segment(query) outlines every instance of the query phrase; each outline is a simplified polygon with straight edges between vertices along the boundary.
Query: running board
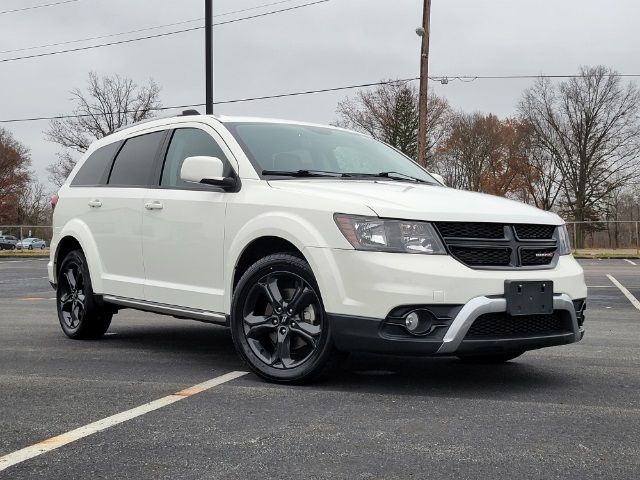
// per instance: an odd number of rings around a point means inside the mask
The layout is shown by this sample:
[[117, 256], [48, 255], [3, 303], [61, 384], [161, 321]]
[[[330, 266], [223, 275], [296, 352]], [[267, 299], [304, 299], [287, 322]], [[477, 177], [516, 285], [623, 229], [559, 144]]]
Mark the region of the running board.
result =
[[126, 298], [108, 295], [103, 295], [103, 301], [109, 303], [129, 308], [160, 314], [173, 316], [179, 318], [183, 318], [224, 325], [228, 325], [227, 315], [213, 312], [185, 307], [181, 307], [153, 302]]

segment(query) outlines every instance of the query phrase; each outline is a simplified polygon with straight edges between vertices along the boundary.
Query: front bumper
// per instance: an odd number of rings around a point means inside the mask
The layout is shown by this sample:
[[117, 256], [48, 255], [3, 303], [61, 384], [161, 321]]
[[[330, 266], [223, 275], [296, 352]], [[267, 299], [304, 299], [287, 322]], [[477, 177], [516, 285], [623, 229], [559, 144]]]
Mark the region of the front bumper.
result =
[[530, 281], [553, 281], [555, 293], [568, 295], [572, 299], [586, 298], [587, 294], [583, 270], [571, 255], [561, 256], [554, 268], [541, 270], [483, 270], [469, 268], [449, 255], [434, 255], [404, 254], [307, 247], [303, 252], [312, 268], [320, 289], [325, 309], [328, 313], [353, 317], [384, 318], [397, 306], [433, 304], [442, 305], [465, 305], [475, 298], [483, 296], [491, 297], [504, 295], [505, 280]]
[[388, 324], [385, 319], [380, 319], [329, 314], [332, 335], [337, 348], [344, 351], [363, 351], [367, 352], [403, 355], [449, 355], [531, 350], [551, 346], [579, 342], [584, 335], [582, 311], [577, 312], [574, 302], [567, 294], [556, 294], [554, 298], [554, 312], [563, 315], [566, 319], [566, 329], [560, 332], [550, 332], [543, 334], [482, 338], [466, 336], [476, 319], [486, 314], [506, 312], [506, 298], [481, 296], [472, 299], [460, 308], [452, 308], [451, 312], [457, 312], [448, 327], [424, 336], [390, 334], [386, 328]]

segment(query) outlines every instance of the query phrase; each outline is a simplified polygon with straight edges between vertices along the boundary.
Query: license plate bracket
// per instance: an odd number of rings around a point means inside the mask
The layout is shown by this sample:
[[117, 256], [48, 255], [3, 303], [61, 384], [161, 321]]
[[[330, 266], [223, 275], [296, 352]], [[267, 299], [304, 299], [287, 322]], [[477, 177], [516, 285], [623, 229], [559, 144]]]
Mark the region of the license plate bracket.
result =
[[525, 315], [548, 314], [553, 313], [553, 281], [525, 281], [505, 280], [505, 295], [507, 307], [507, 314], [514, 316]]

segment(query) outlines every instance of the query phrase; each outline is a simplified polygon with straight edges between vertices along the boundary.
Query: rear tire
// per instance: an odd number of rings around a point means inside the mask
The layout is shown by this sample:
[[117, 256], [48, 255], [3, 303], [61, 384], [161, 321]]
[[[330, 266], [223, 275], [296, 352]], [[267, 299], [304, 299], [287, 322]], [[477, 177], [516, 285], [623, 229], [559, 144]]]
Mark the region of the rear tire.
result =
[[236, 351], [252, 371], [265, 380], [280, 383], [300, 383], [309, 382], [321, 374], [339, 358], [331, 337], [330, 327], [317, 283], [310, 267], [304, 260], [291, 254], [272, 254], [258, 261], [243, 274], [234, 292], [231, 313], [231, 332]]
[[493, 354], [462, 355], [457, 357], [463, 362], [470, 364], [498, 364], [507, 362], [520, 356], [525, 352], [523, 351], [518, 351], [514, 352], [509, 352]]
[[105, 309], [99, 298], [94, 295], [89, 272], [85, 256], [81, 250], [74, 250], [67, 254], [60, 267], [57, 279], [56, 304], [59, 321], [63, 331], [71, 339], [96, 339], [102, 336], [109, 328], [113, 313]]

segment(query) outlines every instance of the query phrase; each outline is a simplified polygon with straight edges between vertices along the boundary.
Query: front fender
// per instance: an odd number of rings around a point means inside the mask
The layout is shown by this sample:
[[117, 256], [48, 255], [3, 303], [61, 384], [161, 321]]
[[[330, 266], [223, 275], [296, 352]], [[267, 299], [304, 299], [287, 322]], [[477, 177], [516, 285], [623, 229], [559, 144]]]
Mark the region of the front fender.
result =
[[[233, 290], [233, 281], [235, 269], [245, 248], [254, 241], [262, 237], [277, 237], [292, 243], [304, 256], [306, 247], [327, 247], [330, 241], [335, 243], [335, 239], [327, 239], [317, 227], [321, 222], [314, 224], [308, 219], [291, 212], [276, 211], [261, 214], [243, 222], [226, 245], [227, 259], [225, 263], [225, 281], [229, 294], [225, 296], [225, 312], [230, 312], [231, 298]], [[319, 283], [321, 278], [316, 269], [318, 264], [307, 259]], [[347, 243], [344, 248], [351, 248]], [[319, 285], [322, 292], [323, 285]], [[346, 242], [343, 238], [338, 240]]]

